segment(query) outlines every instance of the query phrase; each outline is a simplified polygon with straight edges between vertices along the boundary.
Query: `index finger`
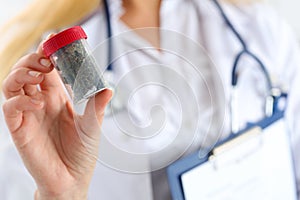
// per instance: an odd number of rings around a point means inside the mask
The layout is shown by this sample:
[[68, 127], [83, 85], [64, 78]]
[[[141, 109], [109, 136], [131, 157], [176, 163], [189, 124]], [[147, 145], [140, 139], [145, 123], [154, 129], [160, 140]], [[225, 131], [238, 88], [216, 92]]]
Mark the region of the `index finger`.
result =
[[[53, 88], [61, 87], [62, 86], [62, 82], [60, 77], [57, 71], [58, 70], [54, 70], [49, 73], [45, 74], [44, 79], [42, 83], [40, 83], [40, 86], [42, 90], [47, 90]], [[44, 42], [48, 39], [49, 39], [55, 35], [56, 34], [52, 33], [44, 40], [40, 43], [37, 49], [37, 54], [39, 54], [43, 56], [45, 56], [44, 52], [42, 47]]]

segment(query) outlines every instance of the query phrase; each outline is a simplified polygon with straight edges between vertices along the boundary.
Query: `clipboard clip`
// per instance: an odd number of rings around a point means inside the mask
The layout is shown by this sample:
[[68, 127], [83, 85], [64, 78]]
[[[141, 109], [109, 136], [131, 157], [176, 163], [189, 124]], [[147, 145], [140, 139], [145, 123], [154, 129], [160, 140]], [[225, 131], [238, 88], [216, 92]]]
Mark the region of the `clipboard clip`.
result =
[[256, 126], [245, 132], [228, 141], [226, 141], [223, 143], [214, 148], [211, 152], [211, 154], [208, 159], [213, 165], [215, 170], [219, 170], [217, 169], [224, 167], [224, 165], [234, 164], [241, 161], [248, 156], [249, 156], [261, 148], [263, 144], [263, 140], [261, 136], [262, 131], [262, 127]]

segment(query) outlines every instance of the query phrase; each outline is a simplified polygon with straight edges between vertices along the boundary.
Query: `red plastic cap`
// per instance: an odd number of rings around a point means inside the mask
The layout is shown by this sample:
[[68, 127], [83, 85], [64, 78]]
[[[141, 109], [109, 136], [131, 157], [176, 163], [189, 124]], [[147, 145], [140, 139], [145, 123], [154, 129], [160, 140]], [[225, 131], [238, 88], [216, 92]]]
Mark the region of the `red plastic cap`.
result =
[[43, 47], [42, 47], [45, 54], [48, 57], [54, 53], [61, 48], [77, 40], [83, 39], [87, 39], [87, 36], [83, 29], [79, 26], [75, 26], [75, 27], [70, 28], [63, 31], [57, 34], [43, 43]]

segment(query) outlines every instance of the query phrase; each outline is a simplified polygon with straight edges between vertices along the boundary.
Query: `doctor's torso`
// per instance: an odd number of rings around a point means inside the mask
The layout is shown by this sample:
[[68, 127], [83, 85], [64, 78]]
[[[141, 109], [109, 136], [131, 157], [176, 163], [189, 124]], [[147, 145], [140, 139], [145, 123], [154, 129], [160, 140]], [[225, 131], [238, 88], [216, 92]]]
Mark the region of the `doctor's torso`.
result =
[[[175, 0], [177, 1], [163, 1], [161, 7], [160, 20], [160, 52], [156, 49], [136, 32], [129, 29], [119, 18], [121, 6], [117, 2], [111, 3], [111, 9], [116, 12], [111, 14], [113, 37], [113, 70], [107, 73], [112, 73], [115, 90], [115, 96], [111, 103], [110, 112], [104, 119], [99, 162], [92, 190], [97, 191], [104, 189], [98, 194], [107, 193], [107, 198], [117, 199], [125, 196], [129, 199], [151, 199], [151, 195], [156, 199], [168, 199], [169, 197], [164, 167], [180, 157], [201, 147], [210, 148], [221, 138], [226, 136], [230, 131], [230, 91], [231, 71], [235, 57], [242, 47], [226, 26], [213, 4], [208, 1], [198, 2]], [[267, 92], [265, 79], [258, 66], [249, 59], [244, 58], [239, 66], [238, 103], [238, 112], [240, 128], [244, 126], [247, 121], [252, 122], [263, 117], [264, 105], [264, 99]], [[272, 49], [263, 50], [265, 44], [260, 43], [262, 31], [257, 29], [260, 20], [253, 21], [251, 10], [257, 12], [261, 8], [254, 6], [245, 10], [245, 14], [241, 8], [226, 5], [225, 9], [253, 52], [263, 60], [274, 77], [280, 70], [272, 60]], [[91, 43], [95, 43], [94, 56], [98, 55], [107, 47], [105, 19], [101, 10], [85, 27], [97, 36], [91, 39]], [[103, 55], [100, 59], [102, 69], [106, 68], [107, 55]], [[108, 190], [118, 190], [112, 195]]]

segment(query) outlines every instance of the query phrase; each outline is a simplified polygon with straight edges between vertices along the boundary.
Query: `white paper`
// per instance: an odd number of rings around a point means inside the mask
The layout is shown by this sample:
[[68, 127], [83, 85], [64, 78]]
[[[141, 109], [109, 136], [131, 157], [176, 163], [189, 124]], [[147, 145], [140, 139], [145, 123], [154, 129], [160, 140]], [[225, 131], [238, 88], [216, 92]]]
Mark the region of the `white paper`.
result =
[[277, 200], [287, 199], [292, 200], [296, 199], [296, 190], [294, 174], [290, 148], [283, 119], [263, 130], [263, 134], [250, 139], [243, 143], [218, 156], [214, 159], [203, 164], [185, 173], [181, 177], [185, 199], [190, 200], [244, 200], [262, 199], [267, 200]]

